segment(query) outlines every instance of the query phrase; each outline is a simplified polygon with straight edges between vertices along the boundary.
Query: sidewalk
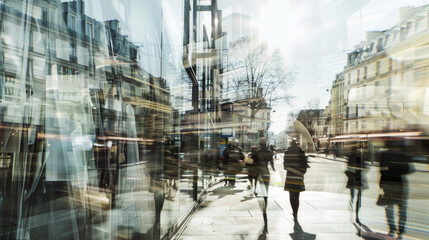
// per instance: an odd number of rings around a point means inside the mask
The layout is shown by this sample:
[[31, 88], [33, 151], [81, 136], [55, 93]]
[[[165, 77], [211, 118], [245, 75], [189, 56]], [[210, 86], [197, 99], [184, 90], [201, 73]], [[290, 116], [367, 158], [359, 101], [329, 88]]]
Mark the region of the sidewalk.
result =
[[[325, 155], [327, 154], [321, 154], [311, 153], [307, 155], [311, 157], [316, 157], [323, 158], [329, 160], [343, 162], [347, 162], [347, 159], [346, 159], [342, 157], [335, 157], [335, 156], [331, 154]], [[413, 163], [414, 170], [420, 172], [429, 172], [429, 166], [427, 163], [423, 163]], [[379, 164], [374, 162], [373, 165], [374, 166], [378, 167], [379, 165]]]
[[[209, 239], [300, 239], [308, 240], [313, 239], [385, 239], [390, 240], [394, 239], [386, 235], [388, 229], [384, 208], [376, 205], [376, 198], [378, 194], [378, 166], [369, 167], [368, 178], [371, 185], [370, 189], [363, 191], [360, 215], [362, 225], [355, 224], [353, 215], [349, 209], [350, 196], [348, 190], [340, 191], [334, 187], [346, 180], [341, 171], [338, 175], [325, 175], [316, 168], [306, 174], [312, 174], [321, 177], [321, 184], [334, 184], [332, 188], [327, 188], [323, 191], [317, 190], [310, 191], [310, 187], [300, 195], [300, 206], [298, 218], [300, 226], [294, 226], [291, 208], [289, 204], [289, 193], [283, 190], [282, 185], [270, 184], [268, 206], [268, 233], [264, 233], [264, 222], [260, 206], [264, 199], [255, 197], [252, 191], [247, 189], [247, 182], [246, 178], [238, 180], [236, 188], [230, 189], [223, 186], [223, 182], [214, 184], [209, 191], [207, 196], [191, 219], [182, 231], [180, 237], [176, 238], [184, 240]], [[411, 190], [410, 194], [407, 229], [402, 239], [427, 239], [427, 210], [429, 206], [424, 189], [427, 185], [425, 181], [427, 172], [421, 171], [410, 176]], [[346, 163], [344, 158], [333, 159], [332, 154], [327, 157], [323, 155], [314, 155], [314, 157]], [[277, 159], [274, 164], [280, 164], [281, 159]], [[310, 175], [306, 178], [310, 179]]]
[[348, 208], [349, 196], [342, 194], [306, 191], [301, 194], [300, 207], [298, 218], [300, 226], [294, 226], [294, 223], [287, 193], [280, 187], [270, 187], [270, 196], [268, 202], [268, 233], [264, 233], [264, 223], [260, 206], [264, 198], [255, 198], [251, 190], [246, 189], [247, 183], [244, 179], [239, 181], [235, 189], [230, 189], [223, 187], [223, 183], [214, 184], [207, 197], [190, 221], [178, 239], [184, 240], [209, 239], [286, 239], [363, 239], [357, 235], [357, 227], [350, 220], [350, 214]]

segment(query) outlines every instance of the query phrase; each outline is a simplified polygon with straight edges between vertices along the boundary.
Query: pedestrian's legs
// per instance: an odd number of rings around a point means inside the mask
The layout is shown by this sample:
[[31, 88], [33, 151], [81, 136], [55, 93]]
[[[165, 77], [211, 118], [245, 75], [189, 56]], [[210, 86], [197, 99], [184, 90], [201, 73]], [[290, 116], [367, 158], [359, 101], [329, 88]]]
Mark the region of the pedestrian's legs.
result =
[[352, 186], [350, 189], [350, 205], [353, 210], [353, 206], [354, 196], [355, 190]]
[[230, 184], [231, 186], [235, 186], [236, 179], [236, 175], [234, 172], [232, 175], [231, 173], [231, 177]]
[[263, 210], [264, 226], [266, 227], [268, 226], [267, 221], [267, 215], [266, 211], [267, 207], [267, 201], [268, 197], [264, 197], [264, 205]]
[[226, 186], [229, 184], [230, 184], [232, 177], [231, 173], [229, 171], [225, 171], [224, 176], [225, 174], [225, 181], [224, 179], [225, 183], [225, 187]]
[[385, 209], [387, 221], [389, 226], [389, 235], [393, 235], [393, 234], [396, 230], [396, 228], [394, 220], [394, 206], [396, 206], [392, 204], [388, 204]]
[[360, 224], [359, 216], [359, 212], [361, 205], [361, 201], [362, 191], [359, 187], [359, 189], [357, 189], [357, 193], [356, 206], [356, 223]]
[[297, 220], [297, 216], [299, 207], [299, 198], [300, 192], [289, 191], [290, 201], [291, 206], [293, 213], [294, 220]]
[[399, 206], [399, 235], [402, 235], [404, 233], [405, 229], [405, 227], [407, 219], [407, 203], [406, 201], [402, 201], [402, 202]]

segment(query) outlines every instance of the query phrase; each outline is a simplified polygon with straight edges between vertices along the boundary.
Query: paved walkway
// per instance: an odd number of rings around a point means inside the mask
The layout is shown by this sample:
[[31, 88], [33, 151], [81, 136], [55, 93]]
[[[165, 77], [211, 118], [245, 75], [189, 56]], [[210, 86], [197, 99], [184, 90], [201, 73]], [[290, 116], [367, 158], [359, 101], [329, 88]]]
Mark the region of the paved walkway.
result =
[[294, 223], [288, 199], [288, 193], [279, 187], [270, 187], [270, 195], [268, 205], [268, 232], [264, 231], [264, 224], [260, 206], [264, 200], [254, 196], [251, 190], [246, 190], [247, 183], [244, 179], [237, 182], [236, 189], [228, 189], [220, 183], [213, 186], [207, 197], [190, 221], [179, 239], [185, 240], [202, 239], [295, 239], [362, 239], [357, 234], [357, 228], [350, 220], [350, 214], [348, 208], [348, 196], [340, 194], [315, 192], [309, 191], [302, 193], [299, 214], [299, 225]]
[[[300, 194], [299, 224], [294, 223], [289, 202], [289, 194], [283, 190], [281, 186], [270, 185], [268, 205], [268, 231], [264, 231], [264, 223], [261, 208], [264, 199], [255, 197], [252, 190], [247, 190], [248, 181], [244, 178], [237, 182], [236, 188], [232, 189], [224, 187], [222, 182], [212, 186], [207, 196], [187, 225], [178, 239], [184, 240], [217, 239], [259, 239], [298, 239], [302, 240], [323, 239], [381, 239], [394, 240], [385, 234], [388, 230], [384, 209], [375, 204], [375, 199], [369, 198], [364, 193], [360, 217], [363, 224], [358, 226], [354, 221], [354, 217], [350, 210], [349, 201], [350, 197], [348, 193], [340, 193], [313, 191], [306, 191]], [[410, 216], [406, 232], [402, 239], [429, 239], [425, 237], [426, 227], [418, 224], [424, 224], [424, 214], [415, 211]], [[410, 206], [416, 206], [427, 200], [410, 200]], [[314, 156], [332, 160], [332, 156], [318, 155]], [[335, 161], [345, 162], [343, 158], [336, 158]]]

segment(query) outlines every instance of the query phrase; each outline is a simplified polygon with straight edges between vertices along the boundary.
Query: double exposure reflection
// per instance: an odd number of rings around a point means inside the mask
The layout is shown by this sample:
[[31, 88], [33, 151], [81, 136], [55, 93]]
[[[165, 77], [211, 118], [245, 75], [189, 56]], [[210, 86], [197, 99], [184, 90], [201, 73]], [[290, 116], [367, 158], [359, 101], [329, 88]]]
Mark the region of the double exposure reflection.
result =
[[208, 239], [235, 238], [264, 239], [275, 238], [304, 239], [426, 239], [429, 231], [427, 220], [429, 203], [426, 189], [429, 171], [428, 149], [429, 91], [429, 6], [422, 1], [348, 1], [212, 0], [120, 0], [116, 1], [48, 0], [0, 0], [0, 239]]

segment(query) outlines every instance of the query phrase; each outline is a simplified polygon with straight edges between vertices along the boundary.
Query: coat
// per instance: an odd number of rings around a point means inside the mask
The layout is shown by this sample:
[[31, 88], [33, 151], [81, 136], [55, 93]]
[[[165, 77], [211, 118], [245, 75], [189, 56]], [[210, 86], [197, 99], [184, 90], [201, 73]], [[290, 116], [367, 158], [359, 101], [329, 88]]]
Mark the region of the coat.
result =
[[408, 199], [409, 192], [408, 191], [408, 183], [407, 179], [405, 175], [411, 172], [409, 162], [409, 157], [404, 153], [399, 151], [393, 150], [389, 150], [382, 153], [380, 157], [380, 171], [381, 175], [380, 180], [380, 187], [384, 192], [384, 197], [389, 204], [400, 204]]
[[285, 151], [284, 160], [284, 169], [287, 171], [286, 176], [284, 190], [287, 191], [293, 191], [300, 192], [305, 191], [304, 176], [307, 170], [308, 166], [308, 161], [304, 151], [299, 147], [290, 147]]
[[232, 147], [234, 148], [228, 148], [223, 152], [223, 156], [222, 160], [224, 168], [226, 168], [228, 172], [237, 173], [242, 171], [242, 166], [240, 162], [240, 161], [244, 161], [244, 154], [241, 149], [237, 147]]
[[364, 159], [365, 157], [362, 152], [361, 152], [357, 150], [353, 150], [348, 156], [347, 169], [345, 172], [347, 179], [347, 181], [346, 188], [367, 189], [368, 189], [368, 185], [367, 180], [365, 173], [366, 167]]
[[256, 174], [256, 177], [260, 175], [261, 175], [265, 184], [268, 184], [270, 180], [270, 174], [268, 168], [268, 164], [270, 163], [274, 170], [273, 152], [269, 150], [265, 147], [262, 147], [253, 154], [254, 164], [253, 168]]

